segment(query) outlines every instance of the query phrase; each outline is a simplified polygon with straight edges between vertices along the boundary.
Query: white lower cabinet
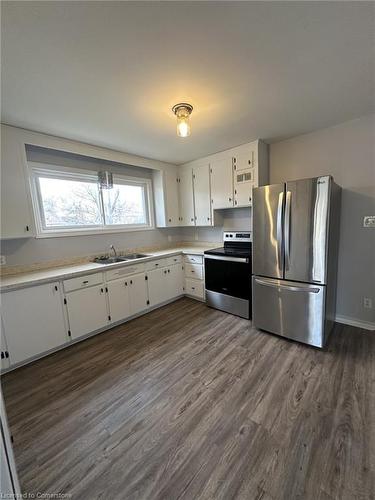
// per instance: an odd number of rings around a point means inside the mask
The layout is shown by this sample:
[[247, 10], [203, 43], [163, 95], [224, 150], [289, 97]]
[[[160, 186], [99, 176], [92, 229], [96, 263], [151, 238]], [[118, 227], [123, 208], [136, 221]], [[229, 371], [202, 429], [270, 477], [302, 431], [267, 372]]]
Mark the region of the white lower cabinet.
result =
[[144, 272], [138, 274], [132, 275], [116, 280], [108, 282], [106, 289], [108, 290], [108, 294], [110, 317], [112, 322], [118, 322], [136, 314], [144, 310], [148, 307], [148, 303], [147, 283]]
[[132, 316], [144, 310], [148, 307], [148, 297], [147, 282], [145, 278], [145, 273], [140, 273], [129, 277], [130, 289], [129, 294], [130, 308], [130, 312]]
[[185, 279], [185, 294], [203, 300], [205, 295], [204, 274], [203, 257], [195, 255], [185, 255], [184, 259]]
[[75, 339], [94, 331], [104, 327], [109, 324], [109, 317], [107, 307], [107, 300], [106, 296], [105, 285], [101, 284], [98, 285], [73, 291], [66, 294], [67, 309], [69, 321], [69, 327], [72, 339]]
[[171, 266], [167, 268], [167, 272], [166, 277], [167, 281], [167, 285], [166, 287], [168, 291], [167, 295], [169, 300], [175, 297], [179, 296], [183, 294], [183, 285], [182, 266], [181, 264], [177, 264]]
[[2, 316], [7, 348], [11, 365], [24, 361], [41, 353], [55, 348], [68, 341], [67, 332], [64, 317], [62, 297], [59, 283], [48, 283], [48, 284], [2, 293]]
[[5, 370], [21, 362], [58, 348], [72, 339], [78, 339], [88, 334], [110, 327], [112, 323], [120, 322], [145, 311], [150, 307], [172, 300], [184, 294], [200, 299], [204, 299], [203, 257], [195, 255], [187, 255], [183, 261], [181, 255], [172, 256], [150, 261], [145, 264], [140, 264], [65, 280], [2, 293], [1, 365], [1, 369]]
[[148, 291], [149, 301], [151, 307], [163, 302], [167, 300], [167, 296], [165, 284], [165, 268], [157, 268], [151, 270], [147, 272]]
[[4, 330], [3, 321], [1, 317], [1, 330], [0, 334], [1, 346], [1, 362], [0, 366], [2, 370], [6, 369], [10, 366], [9, 359], [9, 349], [8, 349], [4, 333]]
[[151, 270], [147, 273], [148, 279], [148, 289], [150, 306], [154, 306], [179, 296], [183, 294], [183, 285], [182, 266], [180, 263], [165, 267]]
[[110, 314], [112, 322], [117, 322], [125, 319], [131, 315], [130, 310], [130, 304], [129, 295], [130, 283], [128, 277], [109, 282], [107, 286], [108, 288], [108, 294]]

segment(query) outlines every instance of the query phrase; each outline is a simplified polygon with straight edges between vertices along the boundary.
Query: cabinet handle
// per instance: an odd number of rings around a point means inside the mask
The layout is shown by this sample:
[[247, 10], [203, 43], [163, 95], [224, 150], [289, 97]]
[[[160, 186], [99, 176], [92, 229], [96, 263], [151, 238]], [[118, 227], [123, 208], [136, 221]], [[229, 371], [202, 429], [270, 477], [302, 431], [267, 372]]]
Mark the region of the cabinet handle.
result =
[[30, 228], [29, 230], [29, 225], [26, 225], [25, 229], [27, 233], [28, 231], [29, 233]]
[[4, 359], [5, 357], [5, 353], [3, 352], [1, 352], [1, 359]]
[[104, 293], [104, 289], [102, 287], [101, 289], [101, 293]]
[[168, 273], [170, 273], [170, 269], [168, 269]]
[[236, 206], [237, 204], [237, 200], [236, 199], [234, 203], [235, 203]]
[[5, 351], [5, 356], [8, 360], [9, 356], [9, 352], [7, 351]]
[[54, 287], [55, 291], [58, 291], [58, 287], [56, 284]]
[[168, 273], [166, 272], [168, 271], [164, 270], [164, 274]]
[[83, 284], [88, 284], [89, 282], [90, 281], [86, 280], [81, 283]]
[[195, 291], [195, 287], [191, 287], [193, 291], [194, 289]]
[[191, 273], [195, 273], [195, 271], [193, 270], [191, 270]]
[[208, 222], [210, 219], [210, 217], [207, 217]]
[[155, 263], [155, 266], [159, 266], [159, 263]]
[[233, 199], [229, 197], [228, 199], [230, 203], [232, 200]]
[[171, 218], [167, 219], [170, 221], [168, 222], [171, 222]]
[[131, 279], [130, 282], [131, 286], [133, 283], [133, 281]]
[[108, 292], [108, 287], [106, 285], [105, 290], [107, 294]]
[[125, 286], [128, 286], [127, 282], [125, 282]]
[[191, 221], [194, 221], [193, 217], [192, 219], [191, 217]]

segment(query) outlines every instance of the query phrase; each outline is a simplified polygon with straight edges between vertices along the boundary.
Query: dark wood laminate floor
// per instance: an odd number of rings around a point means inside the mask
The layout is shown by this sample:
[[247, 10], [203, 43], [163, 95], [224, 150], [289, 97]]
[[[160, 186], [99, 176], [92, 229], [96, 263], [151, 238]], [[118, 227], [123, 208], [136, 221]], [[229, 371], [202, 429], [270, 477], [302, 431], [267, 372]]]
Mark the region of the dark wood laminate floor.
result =
[[211, 309], [198, 302], [183, 299], [4, 376], [3, 387], [22, 489], [26, 492], [70, 493], [73, 499], [130, 499], [204, 499], [289, 500], [372, 499], [374, 494], [375, 448], [375, 334], [337, 325], [326, 352], [320, 351], [252, 329], [248, 321]]

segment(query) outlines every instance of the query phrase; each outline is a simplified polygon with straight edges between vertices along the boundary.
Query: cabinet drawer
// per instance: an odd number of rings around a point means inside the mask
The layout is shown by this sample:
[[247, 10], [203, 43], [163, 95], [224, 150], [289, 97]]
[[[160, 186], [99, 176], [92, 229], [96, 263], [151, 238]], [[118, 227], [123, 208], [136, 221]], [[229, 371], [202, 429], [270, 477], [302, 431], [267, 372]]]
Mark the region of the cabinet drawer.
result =
[[185, 263], [200, 264], [202, 265], [203, 263], [203, 256], [199, 255], [185, 255], [184, 258]]
[[203, 279], [203, 266], [198, 264], [191, 264], [187, 263], [186, 265], [185, 263], [185, 276], [188, 278]]
[[67, 292], [78, 289], [83, 288], [89, 287], [103, 282], [103, 273], [96, 273], [94, 274], [88, 275], [70, 279], [64, 281], [64, 290]]
[[145, 265], [145, 269], [146, 271], [156, 269], [162, 267], [166, 267], [168, 264], [168, 258], [165, 258], [161, 259], [155, 260], [148, 262], [146, 262]]
[[203, 299], [204, 297], [204, 285], [203, 281], [198, 280], [194, 279], [186, 279], [185, 282], [185, 290], [186, 294], [197, 297]]
[[126, 276], [133, 274], [139, 273], [144, 271], [145, 267], [144, 264], [136, 264], [138, 265], [133, 265], [127, 266], [122, 268], [114, 269], [105, 273], [106, 280], [109, 281]]
[[167, 264], [168, 266], [176, 264], [182, 263], [182, 256], [180, 255], [176, 255], [172, 257], [168, 257], [167, 262]]

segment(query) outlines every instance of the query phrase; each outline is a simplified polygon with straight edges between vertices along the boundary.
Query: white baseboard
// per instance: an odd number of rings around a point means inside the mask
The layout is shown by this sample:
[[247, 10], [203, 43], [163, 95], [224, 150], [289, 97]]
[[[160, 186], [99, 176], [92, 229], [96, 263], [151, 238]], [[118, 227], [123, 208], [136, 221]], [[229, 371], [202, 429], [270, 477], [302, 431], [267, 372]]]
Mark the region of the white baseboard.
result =
[[344, 324], [368, 330], [375, 331], [375, 323], [361, 320], [340, 315], [336, 315], [335, 320], [338, 323]]

